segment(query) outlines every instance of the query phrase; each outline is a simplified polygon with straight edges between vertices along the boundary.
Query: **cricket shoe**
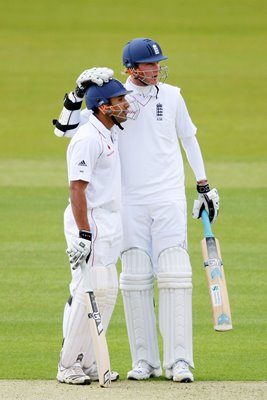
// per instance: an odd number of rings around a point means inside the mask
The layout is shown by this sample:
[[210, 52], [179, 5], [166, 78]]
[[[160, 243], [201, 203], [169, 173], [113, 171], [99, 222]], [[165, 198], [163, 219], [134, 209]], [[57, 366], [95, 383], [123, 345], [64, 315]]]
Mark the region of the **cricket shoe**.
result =
[[[96, 363], [94, 362], [91, 366], [87, 368], [83, 368], [83, 372], [87, 375], [90, 376], [91, 381], [99, 381], [99, 378]], [[110, 374], [110, 380], [114, 382], [115, 380], [116, 382], [119, 378], [119, 373], [115, 371], [111, 371]]]
[[91, 382], [90, 377], [84, 373], [79, 362], [74, 363], [70, 368], [64, 368], [60, 365], [59, 364], [58, 369], [57, 378], [58, 382], [63, 383], [79, 385], [89, 385]]
[[152, 377], [157, 377], [161, 376], [162, 372], [162, 371], [161, 367], [157, 368], [155, 368], [150, 365], [145, 361], [144, 362], [143, 360], [138, 362], [137, 366], [132, 369], [132, 370], [128, 372], [127, 377], [127, 379], [132, 380], [144, 380], [148, 379]]
[[184, 383], [189, 383], [194, 381], [194, 377], [189, 368], [189, 364], [183, 360], [179, 360], [171, 367], [173, 368], [166, 369], [166, 377], [167, 379], [171, 379], [174, 381]]

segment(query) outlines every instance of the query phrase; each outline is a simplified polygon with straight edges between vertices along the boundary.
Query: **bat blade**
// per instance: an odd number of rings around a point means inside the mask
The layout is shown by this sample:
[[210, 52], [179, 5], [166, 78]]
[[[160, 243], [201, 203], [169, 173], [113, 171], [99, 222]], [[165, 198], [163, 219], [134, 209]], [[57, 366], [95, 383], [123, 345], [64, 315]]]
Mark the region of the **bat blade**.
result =
[[86, 290], [86, 293], [88, 300], [86, 303], [89, 325], [91, 336], [93, 342], [93, 346], [96, 359], [99, 381], [99, 385], [102, 387], [109, 387], [111, 382], [110, 379], [110, 360], [108, 347], [100, 313], [97, 304], [94, 293], [91, 287], [90, 281], [89, 270], [85, 262], [81, 266], [82, 269], [84, 285]]
[[104, 329], [102, 323], [101, 316], [99, 312], [93, 291], [87, 291], [88, 298], [87, 309], [87, 314], [89, 322], [90, 329], [96, 360], [98, 372], [99, 380], [99, 385], [102, 387], [108, 387], [110, 384], [110, 363], [109, 352]]
[[202, 252], [204, 263], [205, 271], [207, 279], [212, 309], [213, 321], [214, 329], [217, 331], [227, 331], [232, 329], [232, 323], [230, 306], [224, 270], [219, 242], [213, 235], [207, 213], [205, 210], [202, 214], [202, 222], [203, 220], [205, 238], [201, 242]]

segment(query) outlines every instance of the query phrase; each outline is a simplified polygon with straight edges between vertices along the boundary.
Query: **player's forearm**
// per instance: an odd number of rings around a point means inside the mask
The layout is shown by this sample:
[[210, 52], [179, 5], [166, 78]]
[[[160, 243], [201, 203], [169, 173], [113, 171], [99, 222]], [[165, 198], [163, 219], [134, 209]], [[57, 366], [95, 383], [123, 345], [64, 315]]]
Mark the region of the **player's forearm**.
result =
[[207, 179], [202, 155], [200, 147], [197, 140], [195, 136], [190, 136], [192, 137], [187, 137], [182, 139], [182, 143], [184, 150], [185, 150], [188, 161], [193, 171], [197, 181], [203, 181]]
[[74, 92], [72, 92], [65, 96], [64, 101], [64, 105], [58, 120], [53, 120], [53, 124], [55, 125], [54, 134], [60, 137], [64, 136], [67, 137], [72, 137], [76, 132], [79, 126], [80, 122], [80, 115], [82, 104], [82, 99], [78, 97]]

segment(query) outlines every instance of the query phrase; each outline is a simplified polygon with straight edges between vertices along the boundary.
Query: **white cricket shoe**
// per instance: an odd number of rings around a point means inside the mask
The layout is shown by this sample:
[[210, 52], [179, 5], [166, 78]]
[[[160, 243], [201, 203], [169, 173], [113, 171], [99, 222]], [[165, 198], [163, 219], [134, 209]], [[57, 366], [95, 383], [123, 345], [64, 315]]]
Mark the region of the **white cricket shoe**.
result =
[[168, 379], [172, 379], [173, 381], [185, 383], [189, 383], [194, 381], [194, 378], [192, 373], [189, 368], [189, 364], [183, 360], [178, 360], [170, 369], [166, 369], [166, 378]]
[[[99, 379], [96, 363], [95, 362], [88, 368], [83, 368], [83, 371], [86, 375], [90, 376], [91, 381], [98, 381]], [[119, 378], [119, 373], [115, 371], [111, 371], [110, 374], [110, 380], [113, 381], [117, 381]]]
[[60, 383], [74, 384], [79, 385], [87, 385], [91, 383], [90, 377], [84, 373], [79, 362], [74, 363], [70, 368], [64, 368], [59, 364], [58, 368], [57, 379]]
[[127, 377], [127, 379], [132, 380], [143, 380], [148, 379], [151, 377], [157, 377], [161, 376], [162, 372], [162, 371], [161, 367], [157, 368], [155, 368], [150, 365], [145, 361], [144, 362], [143, 360], [138, 362], [137, 366], [132, 369], [132, 370], [128, 372]]

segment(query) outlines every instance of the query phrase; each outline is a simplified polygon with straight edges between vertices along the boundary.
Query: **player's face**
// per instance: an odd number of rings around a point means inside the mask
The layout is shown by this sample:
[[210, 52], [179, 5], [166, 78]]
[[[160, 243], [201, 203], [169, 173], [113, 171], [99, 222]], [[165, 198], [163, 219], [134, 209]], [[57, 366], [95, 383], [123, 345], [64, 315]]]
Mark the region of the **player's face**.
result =
[[160, 66], [158, 62], [155, 62], [151, 63], [140, 63], [136, 69], [137, 74], [138, 73], [140, 81], [147, 85], [155, 85], [159, 82], [159, 78]]
[[111, 106], [110, 109], [112, 110], [112, 114], [116, 119], [118, 122], [122, 122], [126, 121], [128, 112], [129, 104], [125, 97], [126, 96], [118, 96], [110, 99]]

